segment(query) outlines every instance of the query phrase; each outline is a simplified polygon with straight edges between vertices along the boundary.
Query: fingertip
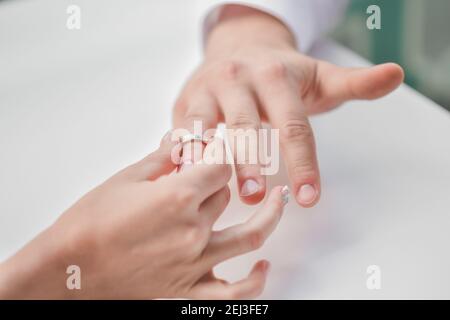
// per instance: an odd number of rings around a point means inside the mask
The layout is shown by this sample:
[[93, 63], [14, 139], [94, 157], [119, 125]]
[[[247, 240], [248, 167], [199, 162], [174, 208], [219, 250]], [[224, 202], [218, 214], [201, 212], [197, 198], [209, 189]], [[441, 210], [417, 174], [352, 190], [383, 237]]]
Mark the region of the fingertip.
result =
[[173, 130], [172, 129], [168, 131], [167, 131], [162, 138], [160, 144], [162, 145], [172, 140], [172, 134]]
[[260, 203], [264, 199], [266, 192], [266, 185], [264, 180], [260, 179], [255, 179], [249, 178], [242, 183], [239, 188], [240, 192], [240, 197], [242, 201], [246, 204], [250, 205], [254, 205]]
[[172, 147], [178, 144], [178, 140], [174, 134], [174, 130], [171, 129], [165, 133], [160, 142], [160, 148], [163, 148]]
[[394, 90], [403, 83], [405, 75], [403, 68], [399, 65], [395, 63], [386, 63], [373, 67], [375, 72], [372, 78], [372, 85], [368, 85], [366, 89], [368, 89], [365, 94], [368, 99], [374, 99], [379, 98], [386, 95]]
[[314, 206], [318, 203], [320, 196], [320, 191], [319, 187], [315, 184], [313, 184], [305, 183], [299, 187], [297, 192], [296, 195], [296, 200], [298, 204], [305, 208], [310, 208]]
[[277, 186], [272, 189], [268, 197], [267, 202], [268, 204], [273, 203], [274, 203], [276, 207], [281, 208], [283, 208], [289, 201], [290, 195], [290, 191], [289, 187], [286, 185], [284, 186]]
[[159, 152], [163, 154], [167, 154], [170, 158], [173, 164], [175, 165], [179, 165], [180, 161], [180, 156], [182, 147], [181, 146], [176, 138], [173, 133], [173, 130], [169, 130], [162, 138], [160, 142], [160, 145], [158, 151]]
[[373, 100], [385, 96], [397, 88], [404, 80], [404, 72], [402, 67], [395, 63], [385, 63], [370, 67], [354, 69], [355, 70], [350, 70], [347, 89], [348, 94], [346, 96], [344, 100], [355, 99], [360, 99]]
[[270, 262], [266, 260], [261, 260], [256, 263], [249, 276], [249, 278], [253, 278], [255, 279], [253, 292], [252, 297], [256, 297], [260, 295], [261, 295], [264, 290], [269, 271], [270, 271]]
[[255, 266], [255, 268], [256, 268], [263, 273], [265, 274], [263, 275], [267, 275], [270, 270], [271, 265], [269, 261], [267, 260], [259, 260]]
[[384, 72], [386, 72], [386, 77], [392, 81], [396, 83], [402, 83], [404, 80], [405, 74], [404, 70], [399, 64], [389, 62], [391, 63], [385, 63], [378, 66], [385, 69]]
[[395, 87], [396, 88], [397, 87], [404, 82], [405, 76], [405, 72], [403, 68], [399, 65], [395, 63], [390, 63], [389, 65], [391, 76], [392, 81], [396, 84]]
[[404, 71], [402, 67], [398, 64], [393, 62], [388, 62], [386, 63], [381, 64], [378, 66], [382, 66], [388, 68], [389, 68], [394, 72], [399, 73], [403, 73]]

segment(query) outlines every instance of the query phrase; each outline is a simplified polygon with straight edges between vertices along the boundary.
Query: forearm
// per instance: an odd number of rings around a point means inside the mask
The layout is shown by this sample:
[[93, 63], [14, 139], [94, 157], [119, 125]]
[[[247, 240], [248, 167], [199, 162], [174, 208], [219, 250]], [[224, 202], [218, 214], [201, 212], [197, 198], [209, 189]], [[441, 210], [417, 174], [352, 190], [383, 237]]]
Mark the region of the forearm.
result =
[[67, 274], [65, 273], [66, 267], [60, 249], [60, 242], [51, 228], [42, 233], [13, 256], [7, 260], [0, 264], [0, 299], [57, 299], [68, 298], [72, 293], [66, 287], [66, 280]]

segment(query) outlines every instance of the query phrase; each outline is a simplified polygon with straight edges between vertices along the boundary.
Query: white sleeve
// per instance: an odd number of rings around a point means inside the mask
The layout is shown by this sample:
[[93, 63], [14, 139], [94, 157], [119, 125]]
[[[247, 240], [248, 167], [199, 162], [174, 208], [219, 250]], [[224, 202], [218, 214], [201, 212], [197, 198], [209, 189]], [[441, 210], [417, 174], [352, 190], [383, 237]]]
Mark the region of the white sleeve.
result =
[[343, 15], [349, 0], [252, 0], [234, 1], [212, 0], [202, 0], [199, 9], [203, 11], [203, 31], [204, 39], [217, 22], [221, 10], [225, 5], [234, 4], [248, 6], [265, 12], [277, 18], [285, 24], [294, 34], [300, 50], [305, 52], [310, 49], [315, 40], [334, 27]]

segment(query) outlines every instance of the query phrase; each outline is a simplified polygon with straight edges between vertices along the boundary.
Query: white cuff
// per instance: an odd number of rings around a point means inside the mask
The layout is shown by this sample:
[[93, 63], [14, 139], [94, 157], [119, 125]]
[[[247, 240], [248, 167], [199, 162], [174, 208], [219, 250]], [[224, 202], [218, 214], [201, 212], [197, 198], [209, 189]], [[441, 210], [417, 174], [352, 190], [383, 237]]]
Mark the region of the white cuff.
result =
[[296, 39], [299, 50], [304, 52], [308, 51], [317, 39], [336, 25], [344, 13], [348, 0], [270, 0], [221, 1], [209, 1], [209, 5], [203, 25], [203, 38], [205, 41], [209, 32], [215, 25], [218, 21], [222, 8], [226, 5], [234, 4], [247, 6], [267, 13], [275, 17], [284, 23], [292, 32]]

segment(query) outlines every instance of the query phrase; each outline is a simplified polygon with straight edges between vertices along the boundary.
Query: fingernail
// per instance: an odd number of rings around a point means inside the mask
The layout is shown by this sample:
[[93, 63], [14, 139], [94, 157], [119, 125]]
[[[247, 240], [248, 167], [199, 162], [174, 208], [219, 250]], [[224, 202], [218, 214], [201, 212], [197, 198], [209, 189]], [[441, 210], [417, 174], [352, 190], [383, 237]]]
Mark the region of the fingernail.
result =
[[245, 181], [241, 188], [241, 196], [249, 196], [259, 191], [261, 187], [260, 186], [256, 181], [252, 179], [249, 179]]
[[308, 184], [301, 186], [301, 188], [299, 190], [297, 197], [298, 201], [302, 204], [308, 204], [312, 203], [315, 199], [317, 195], [317, 193], [315, 189], [312, 185]]
[[281, 190], [282, 199], [283, 205], [285, 205], [289, 202], [289, 198], [290, 192], [289, 188], [286, 184]]
[[184, 171], [193, 167], [194, 163], [190, 160], [183, 160], [183, 161], [180, 167], [179, 172]]

